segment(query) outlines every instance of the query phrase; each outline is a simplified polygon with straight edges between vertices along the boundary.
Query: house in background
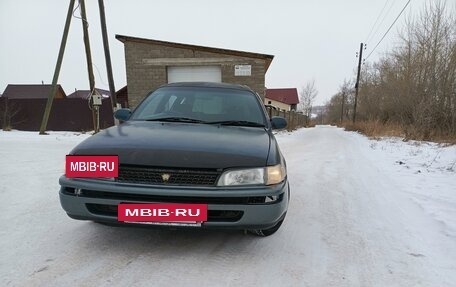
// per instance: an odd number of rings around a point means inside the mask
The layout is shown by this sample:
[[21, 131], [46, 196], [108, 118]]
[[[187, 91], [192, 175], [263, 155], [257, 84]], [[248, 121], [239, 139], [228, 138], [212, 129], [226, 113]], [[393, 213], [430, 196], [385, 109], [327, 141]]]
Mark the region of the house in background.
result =
[[[2, 95], [4, 98], [13, 99], [47, 99], [52, 85], [44, 84], [8, 84]], [[65, 99], [66, 95], [61, 85], [57, 85], [56, 93], [54, 99]]]
[[[127, 108], [128, 106], [128, 93], [127, 86], [124, 86], [124, 87], [117, 91], [116, 93], [117, 99], [117, 103], [120, 103], [122, 108]], [[90, 95], [90, 90], [79, 90], [75, 89], [75, 91], [67, 96], [67, 98], [72, 99], [88, 99]], [[96, 88], [95, 88], [100, 95], [101, 93], [103, 101], [110, 98], [112, 96], [111, 95], [110, 91], [102, 89]]]
[[120, 103], [122, 108], [129, 108], [128, 95], [128, 87], [127, 85], [117, 91], [116, 93], [117, 103]]
[[266, 89], [265, 98], [265, 102], [264, 100], [265, 105], [269, 105], [281, 110], [292, 111], [296, 111], [299, 100], [298, 93], [296, 88], [281, 88], [279, 89]]
[[[79, 90], [75, 89], [75, 91], [67, 96], [69, 98], [73, 98], [88, 99], [90, 95], [90, 90]], [[106, 99], [110, 98], [110, 91], [105, 90], [103, 89], [95, 88], [96, 91], [101, 95], [103, 100]]]
[[[42, 120], [48, 97], [52, 85], [48, 85], [40, 84], [36, 85], [22, 84], [9, 84], [0, 98], [0, 128], [7, 129], [14, 129], [30, 131], [38, 131]], [[67, 97], [61, 85], [57, 85], [56, 91], [48, 121], [47, 130], [62, 131], [88, 131], [93, 130], [93, 123], [92, 112], [89, 108], [87, 102], [83, 100], [85, 93], [76, 93], [71, 97]], [[100, 109], [100, 124], [101, 128], [106, 128], [114, 125], [113, 115], [111, 102], [104, 100]]]

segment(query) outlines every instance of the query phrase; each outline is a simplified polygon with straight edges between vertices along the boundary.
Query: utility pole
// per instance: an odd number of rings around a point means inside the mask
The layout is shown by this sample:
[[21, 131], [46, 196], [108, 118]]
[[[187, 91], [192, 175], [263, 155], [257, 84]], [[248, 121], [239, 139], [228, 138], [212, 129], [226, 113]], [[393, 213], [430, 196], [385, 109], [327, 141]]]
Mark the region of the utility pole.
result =
[[43, 135], [47, 133], [45, 133], [49, 117], [53, 101], [55, 94], [59, 75], [62, 63], [70, 25], [75, 0], [70, 0], [70, 2], [67, 15], [62, 38], [59, 51], [58, 57], [55, 69], [51, 87], [48, 97], [43, 117], [40, 128], [39, 134]]
[[361, 70], [362, 57], [363, 47], [363, 43], [360, 43], [360, 47], [359, 56], [358, 66], [357, 77], [355, 87], [355, 99], [354, 103], [353, 120], [353, 124], [354, 124], [356, 120], [356, 116], [357, 102], [359, 86], [359, 82]]
[[341, 107], [340, 122], [342, 125], [343, 121], [344, 108], [345, 100], [345, 91], [342, 91], [342, 98]]
[[89, 80], [89, 85], [92, 92], [95, 87], [95, 82], [94, 78], [92, 61], [91, 56], [91, 52], [89, 38], [88, 29], [88, 25], [85, 6], [85, 0], [79, 0], [80, 5], [80, 9], [82, 21], [83, 34], [83, 38], [85, 49], [87, 65]]
[[117, 107], [117, 100], [115, 87], [113, 77], [111, 60], [107, 32], [106, 24], [106, 20], [103, 0], [98, 0], [99, 5], [100, 17], [101, 27], [105, 57], [109, 87], [110, 92], [113, 111], [114, 112]]
[[[85, 6], [85, 0], [79, 0], [82, 21], [83, 31], [83, 39], [85, 48], [87, 65], [89, 81], [90, 93], [91, 96], [95, 91], [95, 83], [93, 71], [93, 67], [91, 53], [89, 37], [88, 29], [88, 25]], [[92, 117], [94, 129], [95, 133], [99, 132], [99, 128], [97, 124], [97, 113], [100, 112], [95, 110], [92, 104]], [[90, 102], [93, 99], [89, 99]]]
[[[83, 39], [85, 47], [87, 66], [90, 90], [91, 99], [89, 99], [92, 111], [92, 117], [95, 133], [99, 132], [99, 111], [101, 104], [101, 96], [95, 89], [95, 83], [91, 53], [89, 38], [88, 27], [85, 4], [85, 0], [78, 0], [80, 6], [80, 10], [83, 30]], [[40, 129], [40, 134], [45, 134], [50, 113], [54, 97], [56, 92], [56, 88], [61, 67], [71, 21], [75, 0], [70, 0], [68, 11], [61, 43], [52, 83], [48, 97]], [[109, 48], [106, 25], [104, 6], [103, 0], [98, 0], [99, 4], [101, 26], [107, 71], [112, 104], [114, 113], [117, 102], [115, 91]], [[94, 93], [97, 96], [94, 98]], [[94, 100], [96, 97], [96, 103]]]
[[320, 111], [320, 123], [322, 126], [323, 122], [323, 108], [321, 108]]

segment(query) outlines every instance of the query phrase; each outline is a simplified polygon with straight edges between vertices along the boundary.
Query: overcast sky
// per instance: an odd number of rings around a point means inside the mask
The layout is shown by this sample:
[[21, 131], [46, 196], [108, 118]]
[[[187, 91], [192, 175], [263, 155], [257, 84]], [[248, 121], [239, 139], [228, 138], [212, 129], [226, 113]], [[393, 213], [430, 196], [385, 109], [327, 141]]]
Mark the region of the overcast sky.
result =
[[[383, 7], [384, 21], [373, 32], [365, 56], [369, 53], [407, 2], [407, 0], [284, 0], [277, 1], [261, 0], [234, 0], [228, 1], [206, 0], [133, 0], [104, 0], [116, 90], [126, 85], [124, 50], [122, 43], [115, 39], [115, 34], [261, 53], [275, 55], [274, 59], [266, 75], [267, 88], [295, 87], [299, 89], [314, 78], [319, 93], [316, 103], [323, 104], [336, 92], [343, 80], [353, 78], [357, 62], [356, 55], [360, 43], [365, 41]], [[8, 84], [28, 84], [51, 83], [69, 2], [64, 0], [0, 0], [0, 94]], [[82, 34], [81, 20], [73, 17], [59, 81], [68, 95], [76, 89], [89, 89]], [[97, 67], [94, 71], [96, 86], [100, 88], [108, 88], [99, 19], [98, 0], [86, 0], [93, 61]], [[392, 30], [368, 60], [374, 60], [397, 43], [396, 33], [408, 15], [416, 15], [429, 0], [413, 0]], [[79, 17], [79, 9], [74, 14]]]

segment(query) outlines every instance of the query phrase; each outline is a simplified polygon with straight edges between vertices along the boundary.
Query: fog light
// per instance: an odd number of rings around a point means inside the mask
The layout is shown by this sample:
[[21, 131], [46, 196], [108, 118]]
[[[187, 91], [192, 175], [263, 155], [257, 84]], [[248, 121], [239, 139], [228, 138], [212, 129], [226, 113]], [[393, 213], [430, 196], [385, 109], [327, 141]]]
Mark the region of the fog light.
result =
[[280, 196], [266, 196], [265, 201], [265, 203], [273, 203], [277, 201], [278, 201], [279, 197]]

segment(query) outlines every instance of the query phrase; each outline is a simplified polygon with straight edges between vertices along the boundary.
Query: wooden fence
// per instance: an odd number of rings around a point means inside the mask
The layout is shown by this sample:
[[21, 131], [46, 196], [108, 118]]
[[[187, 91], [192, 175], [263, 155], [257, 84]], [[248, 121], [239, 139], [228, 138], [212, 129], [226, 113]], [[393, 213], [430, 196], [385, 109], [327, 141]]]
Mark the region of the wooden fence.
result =
[[[88, 106], [88, 100], [76, 98], [67, 98], [63, 99], [54, 99], [47, 127], [48, 131], [89, 131], [93, 129], [92, 113]], [[8, 115], [11, 119], [5, 124], [13, 129], [28, 131], [39, 131], [47, 99], [7, 99], [0, 96], [0, 129], [4, 126], [4, 121]], [[114, 125], [114, 120], [110, 100], [104, 100], [100, 109], [100, 128], [103, 129]], [[8, 107], [6, 110], [6, 104]]]
[[[87, 101], [82, 99], [55, 99], [53, 105], [48, 123], [47, 130], [62, 131], [86, 131], [93, 130], [92, 115], [87, 105]], [[16, 100], [0, 97], [0, 128], [2, 128], [4, 119], [6, 119], [5, 108], [6, 101], [8, 101], [9, 111], [14, 113], [10, 121], [11, 128], [20, 130], [33, 131], [38, 131], [46, 103], [47, 99], [20, 99]], [[286, 130], [291, 131], [308, 125], [307, 117], [303, 114], [291, 111], [280, 110], [271, 106], [266, 106], [269, 117], [278, 116], [285, 118], [288, 122]], [[109, 101], [103, 101], [100, 111], [100, 128], [104, 129], [114, 124], [112, 110]]]
[[304, 127], [308, 125], [307, 117], [301, 113], [300, 113], [293, 111], [287, 111], [278, 109], [272, 106], [266, 106], [266, 109], [268, 113], [270, 118], [274, 116], [278, 116], [282, 117], [286, 119], [288, 124], [286, 130], [291, 131], [301, 127]]

